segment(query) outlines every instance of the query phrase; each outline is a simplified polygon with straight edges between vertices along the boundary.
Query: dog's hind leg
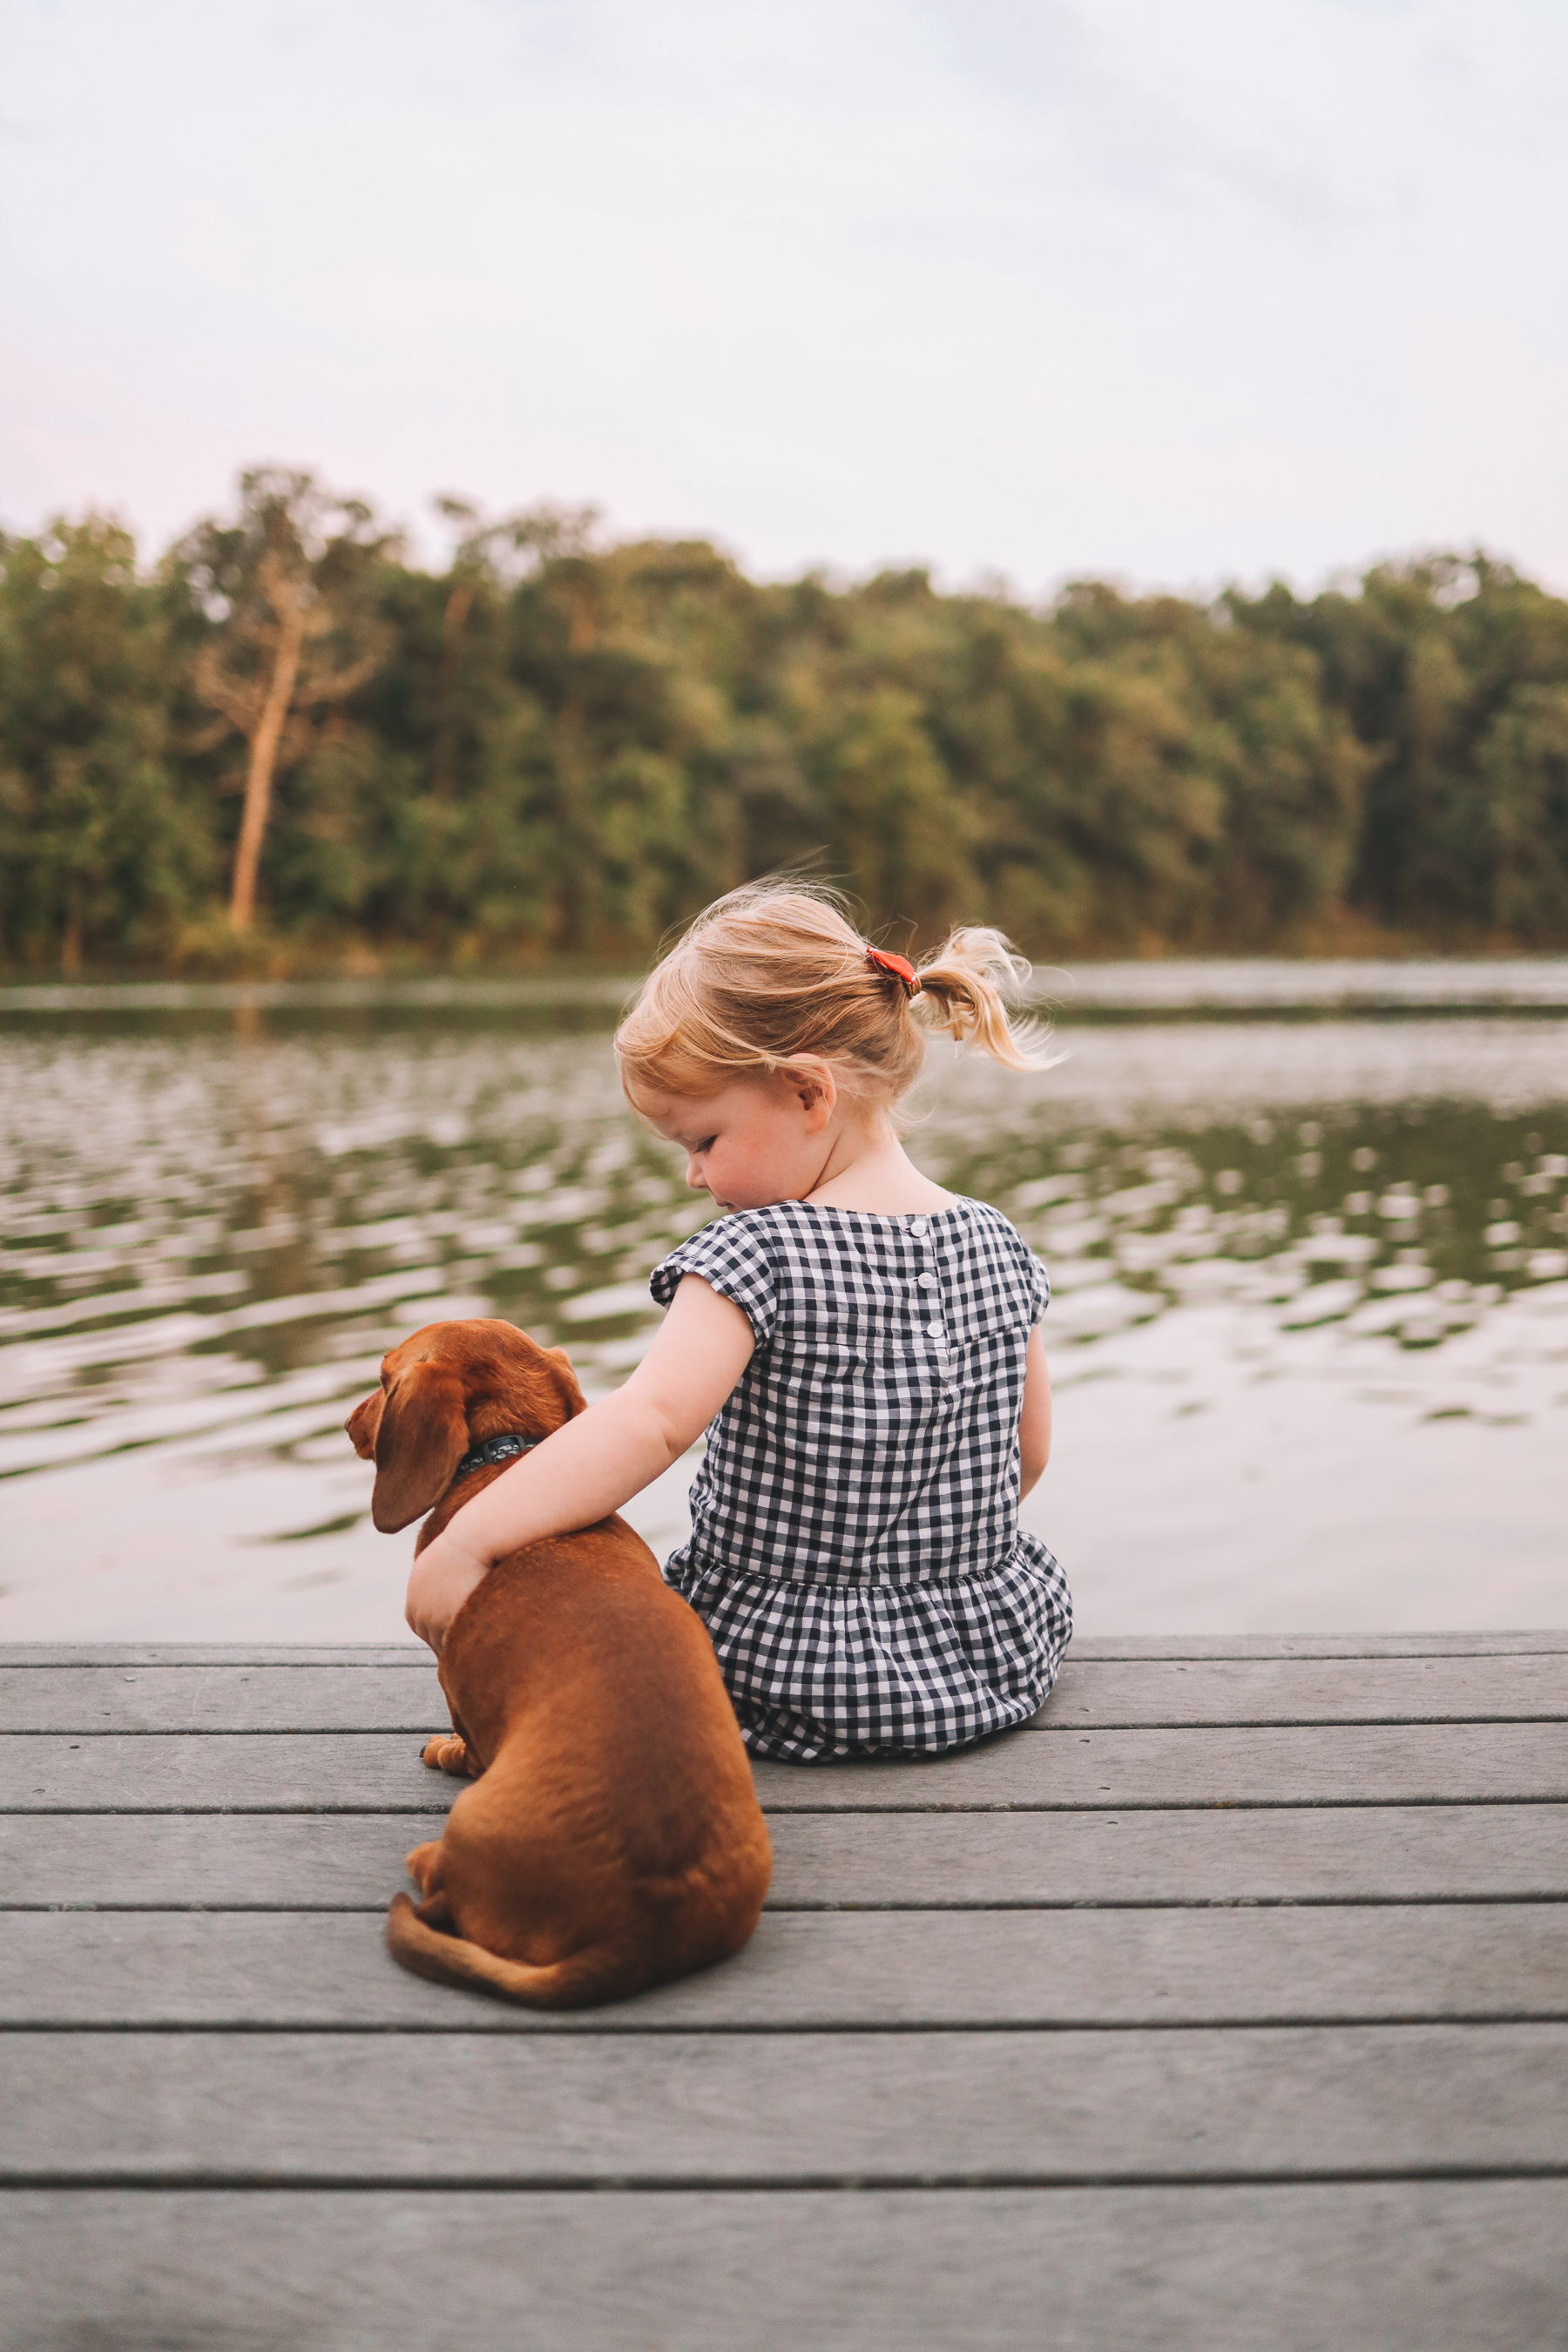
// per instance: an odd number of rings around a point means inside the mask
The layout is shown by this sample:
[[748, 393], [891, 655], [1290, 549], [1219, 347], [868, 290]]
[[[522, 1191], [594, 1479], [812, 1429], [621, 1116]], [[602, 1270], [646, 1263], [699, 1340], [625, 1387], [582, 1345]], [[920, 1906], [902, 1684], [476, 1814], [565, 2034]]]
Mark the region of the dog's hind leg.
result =
[[422, 1843], [410, 1851], [405, 1858], [405, 1870], [423, 1893], [426, 1893], [440, 1849], [440, 1840], [433, 1840]]
[[473, 1759], [464, 1738], [455, 1732], [432, 1738], [422, 1749], [422, 1759], [426, 1767], [455, 1776], [477, 1777], [480, 1769]]

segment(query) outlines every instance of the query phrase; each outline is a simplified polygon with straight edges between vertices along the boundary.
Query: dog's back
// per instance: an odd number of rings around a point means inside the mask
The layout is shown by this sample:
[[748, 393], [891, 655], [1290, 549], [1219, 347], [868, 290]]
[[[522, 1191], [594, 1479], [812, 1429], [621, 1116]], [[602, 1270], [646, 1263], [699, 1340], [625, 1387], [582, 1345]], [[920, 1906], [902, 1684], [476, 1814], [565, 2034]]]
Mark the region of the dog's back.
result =
[[421, 1974], [478, 1986], [531, 2005], [567, 2007], [616, 1999], [704, 1967], [739, 1949], [754, 1929], [772, 1871], [771, 1848], [727, 1692], [702, 1623], [663, 1583], [651, 1554], [624, 1521], [533, 1546], [497, 1564], [455, 1618], [441, 1660], [441, 1680], [479, 1779], [455, 1801], [444, 1836], [409, 1857], [426, 1898], [417, 1907], [398, 1896], [388, 1923], [395, 1956]]

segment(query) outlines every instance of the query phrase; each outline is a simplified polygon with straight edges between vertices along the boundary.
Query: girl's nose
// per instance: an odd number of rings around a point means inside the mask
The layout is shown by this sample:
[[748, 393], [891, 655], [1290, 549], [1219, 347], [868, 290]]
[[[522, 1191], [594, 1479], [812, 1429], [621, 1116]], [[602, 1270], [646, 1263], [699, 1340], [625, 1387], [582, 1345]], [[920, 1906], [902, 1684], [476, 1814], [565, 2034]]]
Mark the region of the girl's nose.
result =
[[706, 1179], [701, 1171], [700, 1164], [696, 1156], [689, 1156], [686, 1175], [686, 1180], [689, 1189], [708, 1190]]

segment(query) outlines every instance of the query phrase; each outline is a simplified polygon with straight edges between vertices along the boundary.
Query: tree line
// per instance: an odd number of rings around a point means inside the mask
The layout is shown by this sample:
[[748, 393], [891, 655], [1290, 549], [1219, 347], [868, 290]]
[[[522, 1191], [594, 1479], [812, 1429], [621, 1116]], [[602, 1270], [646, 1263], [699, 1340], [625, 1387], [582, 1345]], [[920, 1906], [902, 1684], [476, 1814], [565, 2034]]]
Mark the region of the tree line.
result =
[[121, 524], [95, 513], [0, 541], [0, 962], [12, 971], [309, 969], [312, 964], [643, 958], [665, 930], [731, 885], [781, 866], [805, 865], [850, 887], [872, 928], [926, 945], [952, 919], [994, 920], [1033, 953], [1568, 946], [1568, 604], [1485, 554], [1423, 556], [1304, 599], [1283, 585], [1199, 602], [1083, 581], [1038, 607], [1000, 592], [939, 593], [923, 571], [757, 583], [704, 541], [607, 541], [589, 511], [541, 509], [496, 520], [445, 499], [456, 548], [444, 572], [422, 567], [364, 502], [336, 497], [309, 476], [268, 469], [242, 475], [232, 512], [205, 520], [149, 567]]

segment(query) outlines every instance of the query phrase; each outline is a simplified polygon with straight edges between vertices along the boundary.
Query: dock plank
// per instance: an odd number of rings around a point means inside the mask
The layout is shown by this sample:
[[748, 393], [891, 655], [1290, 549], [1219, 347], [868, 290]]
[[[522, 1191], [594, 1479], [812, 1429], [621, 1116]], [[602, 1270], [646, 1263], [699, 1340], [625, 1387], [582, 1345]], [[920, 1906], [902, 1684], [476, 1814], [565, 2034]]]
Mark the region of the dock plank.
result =
[[1337, 2345], [1388, 2352], [1524, 2352], [1561, 2342], [1568, 2293], [1568, 2181], [1512, 2179], [1268, 2187], [748, 2194], [309, 2192], [16, 2192], [0, 2196], [0, 2262], [26, 2352], [77, 2352], [86, 2345], [256, 2352], [281, 2344], [336, 2352], [394, 2345], [411, 2352], [476, 2352], [476, 2346], [526, 2344], [532, 2352], [775, 2352], [779, 2344], [809, 2344], [819, 2352], [882, 2352], [889, 2344], [1006, 2352], [1048, 2340], [1055, 2352], [1317, 2352]]
[[0, 1668], [0, 1731], [85, 1737], [95, 1733], [395, 1731], [416, 1736], [444, 1728], [450, 1720], [428, 1654], [423, 1660], [397, 1665], [230, 1665]]
[[[182, 1667], [210, 1665], [241, 1669], [259, 1664], [291, 1666], [313, 1664], [341, 1667], [430, 1665], [432, 1656], [426, 1645], [410, 1635], [403, 1639], [373, 1643], [184, 1643], [16, 1642], [0, 1643], [0, 1669], [10, 1666], [61, 1668], [164, 1666]], [[1526, 1637], [1506, 1636], [1510, 1642]]]
[[[1497, 1724], [1202, 1728], [1079, 1732], [1068, 1740], [1040, 1741], [1016, 1732], [934, 1761], [858, 1761], [812, 1768], [762, 1762], [752, 1768], [761, 1801], [769, 1812], [1350, 1804], [1568, 1801], [1568, 1730], [1549, 1722]], [[446, 1811], [460, 1783], [423, 1768], [418, 1738], [404, 1732], [322, 1734], [0, 1735], [0, 1811]]]
[[465, 1782], [423, 1766], [421, 1740], [405, 1731], [290, 1734], [203, 1734], [0, 1735], [0, 1812], [374, 1812], [443, 1815]]
[[[770, 1907], [982, 1907], [1224, 1902], [1568, 1898], [1568, 1807], [1537, 1805], [1039, 1813], [778, 1814], [769, 1822], [775, 1854]], [[409, 1815], [15, 1815], [0, 1817], [0, 1869], [9, 1907], [381, 1908], [403, 1882], [403, 1857], [430, 1824]]]
[[1088, 1662], [1067, 1659], [1051, 1698], [1032, 1723], [1040, 1730], [1155, 1726], [1510, 1720], [1535, 1717], [1568, 1721], [1568, 1654], [1507, 1657], [1273, 1658]]
[[[1568, 1653], [1568, 1630], [1522, 1629], [1514, 1631], [1226, 1635], [1073, 1635], [1070, 1654], [1075, 1663], [1208, 1659], [1524, 1655]], [[375, 1643], [0, 1642], [0, 1664], [61, 1666], [163, 1664], [391, 1664], [428, 1663], [426, 1648], [409, 1635]]]
[[1048, 2032], [563, 2036], [159, 2033], [8, 2034], [5, 2050], [11, 2097], [0, 2124], [0, 2181], [24, 2187], [140, 2180], [153, 2185], [465, 2182], [502, 2186], [675, 2185], [1031, 2185], [1196, 2179], [1460, 2177], [1476, 2170], [1568, 2171], [1568, 2026], [1544, 2023]]
[[[1083, 1661], [1068, 1655], [1055, 1692], [1031, 1727], [1055, 1734], [1060, 1730], [1197, 1725], [1568, 1720], [1568, 1652], [1481, 1657], [1221, 1658], [1187, 1661]], [[0, 1666], [0, 1731], [65, 1734], [200, 1731], [431, 1731], [447, 1720], [432, 1662], [392, 1665]]]
[[428, 1983], [397, 1968], [385, 1951], [380, 1914], [59, 1912], [0, 1915], [0, 2026], [39, 2029], [201, 2027], [576, 2033], [804, 2029], [1258, 2023], [1383, 2021], [1568, 2020], [1568, 1904], [909, 1913], [768, 1913], [748, 1948], [724, 1966], [619, 2004], [577, 2012], [536, 2011]]
[[1260, 1634], [1217, 1636], [1100, 1635], [1074, 1633], [1071, 1653], [1077, 1662], [1236, 1658], [1312, 1658], [1433, 1656], [1500, 1656], [1568, 1653], [1568, 1633], [1557, 1628], [1518, 1631], [1343, 1634]]

